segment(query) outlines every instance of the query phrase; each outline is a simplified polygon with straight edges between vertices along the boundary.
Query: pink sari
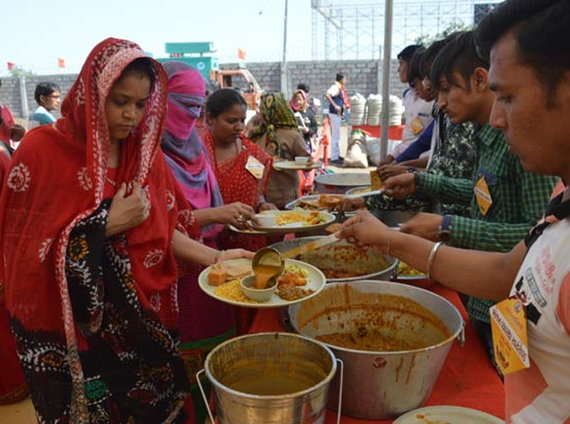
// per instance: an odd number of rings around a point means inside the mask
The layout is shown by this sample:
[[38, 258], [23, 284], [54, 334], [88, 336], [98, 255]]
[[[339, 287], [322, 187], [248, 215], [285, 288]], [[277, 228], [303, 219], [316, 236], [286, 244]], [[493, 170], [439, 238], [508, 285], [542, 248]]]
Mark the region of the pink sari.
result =
[[[163, 64], [168, 76], [168, 107], [161, 144], [166, 160], [184, 195], [194, 209], [214, 208], [223, 205], [222, 196], [206, 150], [195, 126], [200, 114], [200, 110], [205, 101], [205, 82], [199, 71], [181, 62], [170, 61]], [[178, 300], [179, 306], [178, 327], [181, 338], [180, 351], [191, 386], [190, 391], [193, 402], [186, 402], [186, 412], [198, 422], [204, 422], [206, 412], [195, 381], [195, 373], [202, 368], [206, 355], [218, 344], [235, 335], [234, 308], [205, 295], [198, 285], [198, 277], [203, 267], [196, 265], [181, 265], [178, 283]], [[224, 227], [220, 225], [211, 225], [201, 229], [200, 236], [205, 244], [216, 249], [216, 238]]]

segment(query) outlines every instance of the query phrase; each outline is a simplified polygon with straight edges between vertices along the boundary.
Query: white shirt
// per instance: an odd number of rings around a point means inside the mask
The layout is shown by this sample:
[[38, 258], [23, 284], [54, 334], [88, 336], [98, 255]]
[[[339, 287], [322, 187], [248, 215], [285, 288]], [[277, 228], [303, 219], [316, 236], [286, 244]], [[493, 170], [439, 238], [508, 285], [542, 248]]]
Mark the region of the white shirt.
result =
[[505, 377], [507, 422], [515, 424], [553, 424], [570, 423], [570, 219], [565, 219], [549, 226], [530, 248], [518, 273], [511, 294], [523, 299], [527, 312], [527, 322], [531, 368], [510, 374]]
[[339, 83], [336, 82], [327, 90], [326, 94], [332, 97], [334, 97], [338, 96], [341, 92]]
[[434, 101], [427, 102], [417, 96], [414, 90], [411, 88], [405, 91], [403, 99], [404, 108], [405, 126], [403, 133], [402, 140], [404, 142], [412, 142], [416, 140], [423, 131], [433, 120], [432, 112]]

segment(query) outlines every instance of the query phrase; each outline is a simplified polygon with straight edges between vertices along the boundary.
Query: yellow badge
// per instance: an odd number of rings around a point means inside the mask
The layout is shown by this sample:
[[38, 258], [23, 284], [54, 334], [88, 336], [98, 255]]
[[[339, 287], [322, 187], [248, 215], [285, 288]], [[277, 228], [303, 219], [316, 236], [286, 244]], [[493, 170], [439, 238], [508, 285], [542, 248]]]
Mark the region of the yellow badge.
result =
[[371, 189], [374, 190], [378, 190], [383, 188], [383, 183], [381, 179], [377, 170], [372, 170], [371, 172], [370, 170]]
[[495, 356], [498, 367], [504, 375], [518, 371], [530, 367], [530, 363], [528, 351], [527, 321], [524, 307], [521, 301], [517, 299], [511, 298], [501, 302], [490, 308], [492, 334]]
[[484, 176], [482, 176], [477, 182], [474, 188], [474, 192], [478, 206], [482, 215], [486, 216], [492, 205], [493, 201], [489, 188]]
[[410, 127], [414, 135], [418, 135], [423, 131], [424, 127], [422, 120], [418, 117], [417, 117], [413, 119], [410, 125]]
[[253, 156], [249, 156], [246, 164], [246, 168], [256, 179], [260, 180], [262, 179], [265, 167], [261, 162], [254, 157]]

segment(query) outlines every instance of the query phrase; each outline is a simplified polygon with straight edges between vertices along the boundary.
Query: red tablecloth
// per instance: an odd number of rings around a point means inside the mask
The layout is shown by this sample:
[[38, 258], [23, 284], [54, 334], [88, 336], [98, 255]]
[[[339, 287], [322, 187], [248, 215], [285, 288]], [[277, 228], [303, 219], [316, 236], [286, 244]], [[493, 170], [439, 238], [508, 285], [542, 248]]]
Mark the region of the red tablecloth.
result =
[[[466, 344], [461, 348], [458, 343], [454, 343], [435, 386], [427, 405], [451, 405], [469, 407], [484, 411], [504, 419], [504, 389], [501, 381], [490, 364], [478, 335], [468, 322], [466, 330]], [[259, 310], [251, 327], [250, 333], [273, 331], [285, 331], [280, 319], [278, 310], [271, 309], [267, 310]], [[456, 292], [438, 285], [432, 288], [433, 292], [442, 296], [451, 301], [460, 311], [465, 319], [466, 313]], [[343, 416], [341, 422], [345, 424], [354, 424], [375, 423], [380, 424], [389, 423], [393, 421], [368, 421]], [[326, 424], [336, 424], [336, 413], [332, 411], [327, 411]]]
[[[351, 129], [360, 129], [368, 133], [372, 136], [377, 138], [381, 137], [381, 126], [359, 125], [353, 125]], [[402, 138], [404, 128], [403, 124], [398, 126], [389, 126], [389, 140], [401, 140]]]

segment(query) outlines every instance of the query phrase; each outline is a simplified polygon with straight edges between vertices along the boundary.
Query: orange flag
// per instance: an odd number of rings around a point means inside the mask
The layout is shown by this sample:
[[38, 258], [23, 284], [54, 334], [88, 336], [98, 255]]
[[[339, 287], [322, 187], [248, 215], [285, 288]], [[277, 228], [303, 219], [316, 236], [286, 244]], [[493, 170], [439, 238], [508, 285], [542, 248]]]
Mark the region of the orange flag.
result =
[[65, 68], [65, 59], [63, 58], [59, 58], [57, 59], [58, 61], [58, 67], [61, 68]]
[[240, 48], [238, 48], [237, 55], [239, 59], [244, 60], [246, 59], [246, 51]]

